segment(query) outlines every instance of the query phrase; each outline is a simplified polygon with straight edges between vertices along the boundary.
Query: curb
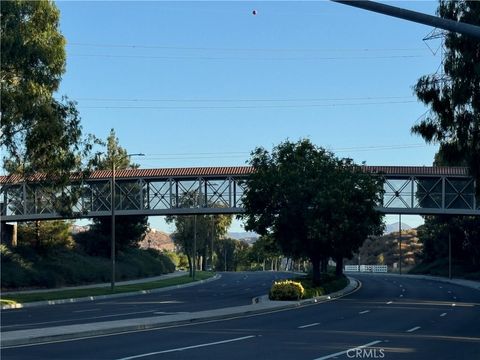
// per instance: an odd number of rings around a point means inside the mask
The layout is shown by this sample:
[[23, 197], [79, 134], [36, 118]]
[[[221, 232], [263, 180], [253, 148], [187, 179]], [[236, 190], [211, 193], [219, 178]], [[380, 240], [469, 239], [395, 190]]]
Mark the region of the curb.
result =
[[158, 293], [171, 290], [184, 288], [206, 283], [220, 279], [222, 275], [218, 274], [210, 278], [185, 284], [171, 286], [148, 290], [142, 290], [138, 291], [107, 295], [90, 296], [78, 298], [73, 298], [53, 300], [38, 301], [34, 302], [20, 303], [9, 305], [2, 305], [0, 310], [10, 310], [24, 308], [71, 303], [85, 302], [98, 300], [111, 299], [117, 298], [134, 296], [148, 294]]
[[[306, 304], [310, 304], [329, 301], [338, 298], [351, 294], [357, 290], [361, 287], [361, 283], [356, 279], [347, 275], [349, 282], [345, 288], [333, 293], [312, 298], [308, 299], [301, 300], [293, 302], [299, 306]], [[263, 296], [254, 297], [252, 300], [252, 304], [263, 303], [284, 303], [287, 301], [273, 301], [269, 299], [268, 295], [261, 295]]]
[[479, 281], [463, 279], [450, 279], [443, 277], [429, 275], [417, 274], [408, 274], [386, 273], [377, 273], [379, 274], [371, 273], [360, 273], [361, 275], [376, 276], [391, 276], [408, 278], [415, 279], [436, 281], [444, 283], [448, 283], [473, 289], [480, 291], [480, 283]]
[[343, 290], [321, 297], [299, 301], [266, 301], [248, 305], [189, 313], [153, 317], [86, 324], [74, 325], [42, 329], [12, 331], [3, 333], [1, 340], [1, 348], [25, 345], [39, 344], [47, 342], [72, 340], [96, 336], [105, 336], [145, 330], [144, 331], [157, 329], [169, 326], [194, 324], [208, 321], [225, 320], [239, 317], [279, 311], [289, 310], [300, 307], [328, 301], [348, 295], [360, 288], [360, 283], [355, 279], [349, 277], [350, 283]]

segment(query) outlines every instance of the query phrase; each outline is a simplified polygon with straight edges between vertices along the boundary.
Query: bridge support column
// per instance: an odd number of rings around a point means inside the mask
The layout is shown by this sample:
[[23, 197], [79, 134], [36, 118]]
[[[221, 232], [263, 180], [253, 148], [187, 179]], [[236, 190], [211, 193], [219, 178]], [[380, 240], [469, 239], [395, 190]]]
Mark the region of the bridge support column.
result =
[[4, 243], [13, 247], [17, 246], [17, 223], [12, 224], [8, 224], [5, 222], [1, 222], [0, 225], [0, 239], [1, 243]]

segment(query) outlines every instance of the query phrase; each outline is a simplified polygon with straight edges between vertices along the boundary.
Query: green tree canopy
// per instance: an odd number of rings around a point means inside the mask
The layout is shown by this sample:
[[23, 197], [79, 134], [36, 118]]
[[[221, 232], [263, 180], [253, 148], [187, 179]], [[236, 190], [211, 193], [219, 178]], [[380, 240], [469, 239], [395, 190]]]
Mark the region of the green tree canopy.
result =
[[[473, 175], [480, 183], [480, 40], [472, 37], [448, 31], [445, 36], [445, 52], [443, 62], [443, 72], [422, 76], [415, 85], [414, 90], [419, 100], [430, 107], [430, 112], [426, 117], [412, 128], [412, 132], [421, 135], [426, 141], [440, 144], [440, 155], [447, 163], [464, 164], [469, 166]], [[443, 18], [459, 21], [476, 25], [480, 25], [480, 1], [449, 1], [441, 0], [437, 12]]]
[[3, 166], [8, 172], [27, 176], [34, 172], [42, 172], [54, 180], [57, 185], [67, 182], [71, 171], [81, 170], [81, 159], [90, 151], [91, 146], [82, 139], [80, 119], [74, 103], [65, 98], [60, 101], [54, 98], [54, 92], [58, 90], [61, 78], [65, 70], [65, 40], [59, 29], [59, 11], [52, 1], [17, 1], [2, 1], [1, 12], [1, 91], [2, 95], [1, 108], [1, 139], [0, 144], [4, 151]]
[[[206, 269], [206, 260], [212, 250], [212, 238], [218, 239], [223, 237], [226, 233], [232, 222], [232, 215], [202, 215], [172, 215], [166, 217], [166, 222], [174, 224], [176, 229], [172, 237], [178, 249], [182, 252], [187, 255], [191, 274], [194, 270], [192, 264], [192, 257], [202, 256], [203, 261], [201, 264], [203, 269]], [[180, 201], [183, 206], [191, 206], [198, 203], [198, 192], [186, 193]], [[195, 221], [196, 223], [196, 253], [194, 253]], [[200, 261], [196, 261], [197, 267]]]
[[[148, 229], [149, 225], [147, 216], [133, 215], [127, 216], [116, 216], [116, 240], [116, 250], [121, 251], [133, 247], [137, 247], [139, 242], [143, 239]], [[108, 256], [110, 251], [111, 217], [100, 217], [93, 220], [93, 225], [87, 233], [80, 234], [77, 238], [79, 243], [81, 243], [87, 252], [94, 255]], [[132, 168], [138, 168], [138, 164], [132, 163], [126, 149], [120, 146], [118, 137], [117, 137], [113, 128], [107, 138], [106, 153], [103, 157], [95, 159], [94, 164], [96, 170], [111, 170], [113, 161], [117, 170]]]
[[[380, 180], [364, 172], [349, 159], [338, 159], [330, 152], [315, 146], [308, 140], [301, 140], [296, 143], [286, 141], [275, 147], [271, 154], [263, 148], [257, 148], [252, 154], [250, 162], [254, 169], [253, 174], [247, 179], [247, 189], [243, 200], [245, 209], [243, 217], [246, 222], [245, 230], [251, 230], [263, 235], [271, 235], [280, 246], [284, 254], [295, 258], [308, 257], [312, 263], [314, 280], [317, 284], [320, 280], [319, 264], [322, 258], [333, 256], [350, 256], [370, 233], [376, 232], [381, 223], [381, 215], [374, 210], [374, 206], [380, 202], [383, 186]], [[353, 222], [364, 222], [363, 227]]]

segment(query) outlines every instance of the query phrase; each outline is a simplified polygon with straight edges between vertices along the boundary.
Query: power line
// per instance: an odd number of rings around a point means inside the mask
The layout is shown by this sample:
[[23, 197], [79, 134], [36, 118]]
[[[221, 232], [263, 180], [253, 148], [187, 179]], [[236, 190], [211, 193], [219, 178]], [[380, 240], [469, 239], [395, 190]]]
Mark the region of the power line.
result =
[[[206, 152], [198, 153], [200, 152], [190, 153], [167, 153], [147, 154], [142, 162], [154, 160], [175, 160], [198, 159], [230, 158], [242, 158], [250, 156], [250, 152]], [[376, 151], [389, 150], [408, 149], [425, 147], [428, 145], [424, 143], [419, 143], [415, 144], [406, 144], [390, 145], [368, 146], [337, 148], [331, 149], [332, 152], [363, 151]]]
[[162, 56], [140, 55], [123, 55], [101, 54], [69, 54], [69, 56], [76, 57], [86, 57], [109, 58], [125, 58], [148, 59], [171, 60], [243, 60], [252, 61], [261, 60], [270, 61], [277, 60], [294, 61], [301, 60], [305, 61], [320, 60], [364, 60], [387, 59], [399, 59], [418, 58], [428, 56], [426, 55], [396, 55], [374, 56], [349, 56], [315, 57], [275, 57], [277, 58], [269, 57], [226, 57], [204, 56]]
[[425, 52], [426, 48], [243, 48], [221, 47], [193, 47], [183, 46], [157, 45], [127, 44], [92, 43], [69, 42], [68, 46], [90, 47], [99, 48], [120, 48], [143, 49], [154, 49], [196, 51], [230, 51], [234, 52], [238, 51], [255, 52], [383, 52], [414, 51]]
[[409, 99], [416, 98], [413, 96], [381, 96], [379, 97], [355, 97], [333, 98], [282, 98], [260, 99], [262, 98], [252, 99], [241, 98], [235, 99], [209, 99], [205, 98], [191, 99], [178, 99], [170, 98], [172, 99], [164, 98], [165, 99], [131, 98], [76, 98], [77, 101], [108, 102], [303, 102], [326, 101], [353, 101], [368, 100], [391, 99]]
[[190, 106], [186, 107], [172, 106], [105, 106], [85, 106], [79, 105], [79, 108], [88, 109], [127, 109], [131, 110], [138, 109], [165, 110], [202, 110], [225, 109], [250, 109], [273, 108], [299, 108], [322, 107], [356, 106], [375, 105], [398, 104], [414, 103], [417, 101], [395, 101], [375, 102], [353, 103], [322, 104], [277, 105], [255, 105], [221, 106]]

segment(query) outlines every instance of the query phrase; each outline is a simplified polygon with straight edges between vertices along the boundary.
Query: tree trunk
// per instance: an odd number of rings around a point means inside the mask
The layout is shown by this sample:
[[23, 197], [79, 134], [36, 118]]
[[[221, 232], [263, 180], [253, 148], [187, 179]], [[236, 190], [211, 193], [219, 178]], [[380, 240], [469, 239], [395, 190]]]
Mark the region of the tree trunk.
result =
[[187, 254], [187, 258], [189, 266], [189, 276], [192, 277], [193, 277], [193, 268], [191, 256]]
[[326, 257], [322, 257], [321, 264], [321, 269], [320, 267], [321, 272], [326, 273], [328, 272], [328, 259], [330, 258]]
[[320, 258], [316, 257], [312, 258], [311, 257], [312, 269], [312, 280], [313, 284], [317, 286], [320, 285], [321, 280], [320, 277]]
[[203, 251], [202, 260], [202, 271], [206, 271], [207, 269], [207, 246], [205, 246]]
[[335, 258], [336, 264], [336, 270], [335, 272], [337, 276], [341, 276], [343, 273], [343, 258], [342, 256], [338, 256]]
[[36, 220], [38, 221], [35, 221], [35, 243], [34, 248], [38, 250], [40, 247], [40, 221]]

